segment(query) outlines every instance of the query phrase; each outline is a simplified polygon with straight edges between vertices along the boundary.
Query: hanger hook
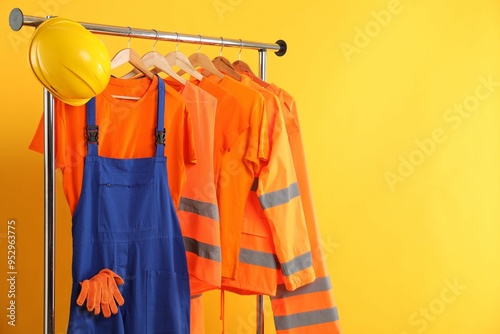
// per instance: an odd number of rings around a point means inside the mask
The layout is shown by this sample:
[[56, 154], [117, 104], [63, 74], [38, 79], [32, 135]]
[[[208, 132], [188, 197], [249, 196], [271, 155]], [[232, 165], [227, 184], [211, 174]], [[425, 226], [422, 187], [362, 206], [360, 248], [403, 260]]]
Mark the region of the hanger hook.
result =
[[155, 47], [159, 39], [159, 34], [157, 30], [155, 29], [151, 29], [155, 32], [156, 36], [156, 39], [152, 47], [152, 50], [155, 51]]
[[240, 41], [240, 49], [238, 55], [238, 60], [241, 60], [241, 54], [243, 47], [243, 43], [241, 38]]
[[223, 37], [219, 37], [221, 38], [221, 47], [219, 56], [223, 57], [222, 56], [222, 52], [224, 47], [224, 41]]
[[176, 31], [175, 33], [177, 37], [176, 41], [177, 39], [176, 48], [176, 52], [178, 52], [179, 39], [179, 35]]
[[200, 35], [198, 35], [200, 39], [200, 46], [198, 48], [197, 53], [200, 53], [200, 50], [203, 45], [202, 38], [202, 36]]
[[133, 36], [132, 28], [129, 26], [128, 25], [129, 31], [129, 35], [128, 33], [129, 38], [128, 43], [128, 48], [130, 48], [132, 36]]

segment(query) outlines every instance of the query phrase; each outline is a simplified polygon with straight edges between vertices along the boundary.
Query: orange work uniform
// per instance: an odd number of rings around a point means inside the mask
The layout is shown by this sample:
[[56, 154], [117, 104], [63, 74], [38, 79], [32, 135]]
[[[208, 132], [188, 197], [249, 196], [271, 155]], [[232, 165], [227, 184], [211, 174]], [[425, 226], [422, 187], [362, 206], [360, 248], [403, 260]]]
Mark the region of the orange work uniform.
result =
[[293, 159], [293, 163], [298, 180], [298, 186], [300, 191], [312, 252], [313, 267], [317, 277], [313, 283], [293, 291], [289, 291], [284, 283], [279, 285], [276, 296], [271, 298], [276, 330], [278, 334], [342, 334], [337, 307], [323, 254], [318, 224], [314, 207], [307, 169], [296, 104], [292, 96], [275, 85], [271, 84], [266, 88], [275, 94], [280, 100]]
[[278, 284], [278, 276], [280, 272], [288, 290], [293, 290], [315, 281], [315, 274], [312, 265], [312, 258], [307, 229], [299, 193], [283, 117], [279, 101], [275, 95], [254, 83], [244, 74], [241, 81], [261, 93], [265, 99], [270, 147], [270, 160], [264, 164], [258, 176], [258, 180], [255, 184], [255, 191], [248, 193], [244, 216], [238, 275], [235, 280], [223, 279], [222, 284], [224, 289], [242, 294], [260, 294], [275, 295]]
[[[154, 156], [155, 150], [154, 139], [156, 124], [157, 92], [158, 80], [156, 76], [151, 80], [147, 78], [129, 80], [112, 78], [104, 91], [96, 97], [96, 116], [99, 127], [99, 154], [104, 157], [125, 158], [137, 158]], [[56, 167], [61, 169], [63, 176], [63, 189], [72, 214], [73, 213], [81, 193], [86, 142], [85, 134], [86, 122], [86, 105], [77, 107], [68, 105], [55, 99], [55, 151]], [[191, 117], [180, 94], [170, 87], [166, 87], [165, 127], [167, 135], [165, 153], [168, 158], [167, 168], [169, 185], [174, 203], [177, 208], [180, 198], [180, 193], [186, 178], [185, 167], [197, 162]], [[44, 152], [43, 135], [43, 115], [29, 148], [40, 153]], [[122, 99], [113, 97], [114, 95], [138, 97], [139, 100]]]

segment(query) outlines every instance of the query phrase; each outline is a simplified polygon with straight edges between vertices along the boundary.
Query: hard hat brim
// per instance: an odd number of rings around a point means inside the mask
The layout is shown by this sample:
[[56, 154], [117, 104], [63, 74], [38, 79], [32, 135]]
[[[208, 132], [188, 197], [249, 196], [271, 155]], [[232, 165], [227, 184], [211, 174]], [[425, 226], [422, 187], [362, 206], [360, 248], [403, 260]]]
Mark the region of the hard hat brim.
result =
[[[48, 39], [47, 29], [52, 29], [49, 31], [61, 31], [61, 29], [68, 29], [82, 32], [87, 30], [77, 22], [61, 18], [52, 18], [41, 23], [35, 30], [31, 38], [28, 53], [28, 61], [32, 70], [41, 83], [56, 97], [65, 103], [76, 106], [84, 105], [94, 96], [100, 93], [105, 87], [109, 78], [108, 64], [104, 64], [102, 59], [105, 58], [109, 61], [109, 56], [106, 51], [105, 57], [102, 52], [96, 53], [100, 55], [95, 58], [100, 59], [99, 65], [103, 64], [104, 68], [104, 72], [100, 72], [100, 77], [87, 75], [92, 67], [86, 68], [85, 72], [73, 71], [68, 64], [61, 63], [54, 67], [54, 61], [51, 67], [44, 66], [44, 59], [41, 50], [44, 50], [45, 59], [47, 59], [47, 42], [51, 39]], [[63, 79], [68, 73], [73, 75], [76, 86], [74, 92], [65, 88], [70, 86], [63, 83], [68, 81], [63, 81], [56, 80], [58, 75], [63, 75]], [[88, 73], [85, 77], [93, 83], [92, 78], [97, 78], [94, 80], [100, 80], [98, 86], [92, 85], [79, 75], [81, 73]], [[84, 41], [90, 41], [91, 45], [96, 46], [96, 42], [90, 38], [83, 38]], [[106, 49], [102, 43], [102, 47], [98, 46], [96, 50]], [[63, 93], [59, 92], [54, 86], [62, 88]], [[40, 48], [41, 42], [45, 47]], [[61, 50], [54, 50], [57, 52], [64, 52]], [[79, 94], [83, 98], [76, 98]], [[54, 73], [54, 68], [59, 69]], [[57, 27], [58, 23], [62, 26]], [[54, 85], [50, 83], [55, 81]], [[102, 74], [105, 73], [106, 78]]]

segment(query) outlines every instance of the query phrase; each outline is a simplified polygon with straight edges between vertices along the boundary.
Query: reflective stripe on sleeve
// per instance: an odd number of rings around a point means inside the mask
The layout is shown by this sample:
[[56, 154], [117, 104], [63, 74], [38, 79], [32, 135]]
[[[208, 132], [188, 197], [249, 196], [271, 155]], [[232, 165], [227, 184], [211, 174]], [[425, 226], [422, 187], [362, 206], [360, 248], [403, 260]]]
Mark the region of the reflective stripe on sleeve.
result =
[[287, 291], [285, 284], [278, 285], [277, 289], [276, 296], [270, 296], [271, 300], [284, 298], [313, 293], [325, 291], [332, 289], [331, 281], [329, 276], [325, 277], [318, 278], [313, 282], [304, 286], [293, 291]]
[[263, 209], [264, 210], [273, 207], [288, 203], [292, 199], [299, 196], [299, 192], [298, 183], [296, 182], [292, 184], [287, 188], [283, 189], [272, 192], [259, 196], [259, 200]]
[[339, 320], [338, 311], [336, 306], [332, 308], [288, 315], [286, 316], [274, 316], [276, 330], [289, 330], [295, 328], [332, 322]]
[[191, 238], [183, 237], [185, 249], [188, 252], [194, 253], [200, 257], [216, 261], [221, 262], [221, 252], [220, 247], [201, 242]]
[[285, 263], [281, 263], [281, 268], [284, 276], [290, 276], [300, 271], [312, 266], [312, 257], [311, 252], [307, 252]]
[[202, 216], [210, 218], [215, 220], [219, 222], [219, 213], [217, 205], [212, 203], [199, 201], [183, 197], [180, 198], [179, 206], [178, 210], [189, 212]]
[[263, 267], [274, 269], [279, 269], [279, 262], [277, 256], [273, 254], [242, 248], [240, 250], [239, 261], [243, 263], [250, 264]]

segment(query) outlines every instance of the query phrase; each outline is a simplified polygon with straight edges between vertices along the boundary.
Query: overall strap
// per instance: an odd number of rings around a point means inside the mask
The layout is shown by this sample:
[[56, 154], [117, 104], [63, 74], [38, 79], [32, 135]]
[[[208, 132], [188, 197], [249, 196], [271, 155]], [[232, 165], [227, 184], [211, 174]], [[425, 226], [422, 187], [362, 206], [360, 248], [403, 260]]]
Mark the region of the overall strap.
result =
[[157, 117], [157, 128], [155, 132], [156, 157], [164, 157], [164, 151], [166, 143], [166, 132], [164, 126], [165, 101], [165, 85], [162, 79], [157, 75], [158, 85], [158, 94]]
[[87, 155], [92, 156], [98, 156], [98, 132], [99, 130], [96, 124], [96, 105], [95, 96], [87, 102], [86, 107], [86, 116], [87, 120], [86, 133]]

